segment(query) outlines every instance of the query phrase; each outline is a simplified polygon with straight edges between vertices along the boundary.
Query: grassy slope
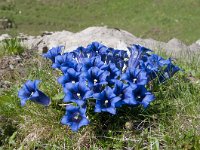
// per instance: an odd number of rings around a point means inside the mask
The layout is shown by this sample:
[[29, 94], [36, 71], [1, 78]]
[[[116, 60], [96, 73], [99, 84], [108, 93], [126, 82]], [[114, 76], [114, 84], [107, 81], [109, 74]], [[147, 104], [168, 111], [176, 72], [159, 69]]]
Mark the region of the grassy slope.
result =
[[[107, 114], [97, 114], [93, 116], [90, 116], [91, 122], [89, 126], [83, 128], [77, 133], [72, 133], [69, 129], [64, 126], [60, 125], [60, 119], [64, 113], [64, 108], [57, 105], [63, 101], [56, 94], [62, 91], [60, 86], [56, 82], [56, 77], [59, 74], [49, 68], [50, 63], [40, 58], [40, 56], [34, 56], [34, 60], [35, 64], [25, 67], [30, 67], [30, 71], [27, 75], [27, 78], [21, 78], [17, 77], [18, 82], [11, 89], [0, 96], [0, 116], [3, 121], [0, 124], [0, 129], [2, 136], [0, 145], [3, 144], [2, 149], [14, 148], [29, 149], [80, 149], [86, 149], [89, 147], [92, 149], [104, 149], [109, 148], [120, 149], [124, 148], [147, 149], [200, 149], [200, 116], [199, 107], [200, 103], [199, 99], [200, 95], [200, 84], [195, 82], [200, 79], [200, 69], [197, 67], [200, 62], [195, 56], [192, 56], [183, 61], [178, 59], [176, 64], [180, 66], [186, 71], [178, 74], [172, 79], [163, 85], [157, 87], [153, 90], [156, 96], [156, 101], [154, 101], [148, 109], [126, 107], [118, 110], [118, 116], [110, 116]], [[29, 102], [23, 109], [19, 105], [19, 100], [16, 95], [17, 91], [20, 87], [20, 85], [28, 79], [39, 79], [43, 80], [40, 86], [41, 89], [51, 97], [53, 97], [51, 106], [48, 109]], [[193, 76], [194, 82], [187, 79], [187, 78], [191, 72]], [[127, 127], [129, 122], [132, 124], [133, 128]]]
[[[12, 149], [16, 148], [27, 149], [79, 149], [77, 148], [87, 149], [90, 145], [92, 149], [101, 149], [112, 148], [119, 149], [133, 147], [137, 149], [177, 149], [200, 149], [200, 113], [199, 109], [200, 103], [199, 99], [200, 95], [200, 84], [195, 82], [200, 80], [199, 58], [192, 55], [183, 60], [177, 60], [177, 64], [186, 71], [178, 74], [168, 82], [154, 90], [157, 98], [148, 109], [136, 108], [133, 109], [127, 108], [118, 111], [118, 116], [96, 115], [91, 119], [91, 124], [83, 129], [78, 133], [73, 133], [67, 128], [60, 124], [60, 119], [64, 112], [64, 108], [56, 105], [61, 102], [59, 97], [54, 96], [62, 90], [56, 82], [56, 77], [51, 75], [56, 73], [51, 71], [47, 62], [43, 60], [38, 56], [34, 56], [33, 65], [27, 66], [30, 70], [26, 78], [21, 78], [16, 75], [16, 82], [13, 80], [13, 85], [9, 91], [0, 94], [0, 149]], [[81, 1], [67, 1], [65, 5], [61, 4], [61, 0], [26, 1], [18, 0], [12, 10], [0, 10], [0, 16], [10, 16], [16, 23], [19, 28], [1, 32], [24, 32], [33, 34], [37, 34], [44, 30], [57, 30], [64, 29], [73, 31], [77, 31], [86, 27], [96, 25], [107, 25], [111, 27], [115, 27], [122, 28], [142, 37], [152, 37], [156, 39], [167, 40], [173, 37], [177, 37], [189, 43], [194, 41], [199, 38], [199, 30], [197, 30], [200, 20], [198, 20], [199, 8], [199, 2], [194, 0], [180, 1], [174, 1], [170, 0], [166, 1], [157, 0], [145, 1], [144, 0], [133, 2], [126, 0], [122, 1], [116, 0], [104, 1], [106, 0], [92, 1], [87, 0]], [[19, 105], [19, 100], [16, 95], [17, 91], [27, 79], [40, 79], [44, 81], [40, 86], [43, 91], [53, 98], [52, 104], [48, 109], [28, 102], [26, 107], [22, 108]], [[133, 123], [133, 129], [129, 130], [126, 126], [129, 121]], [[191, 82], [186, 78], [192, 73]], [[8, 5], [1, 1], [0, 7]], [[18, 14], [19, 10], [21, 10], [22, 14]]]
[[24, 0], [18, 0], [9, 6], [8, 3], [0, 2], [0, 17], [5, 16], [14, 20], [18, 28], [6, 31], [0, 31], [3, 32], [9, 32], [14, 33], [23, 32], [31, 34], [38, 34], [45, 30], [59, 30], [63, 29], [71, 31], [78, 31], [90, 26], [99, 25], [107, 25], [110, 27], [115, 27], [124, 29], [139, 37], [152, 38], [159, 40], [166, 41], [174, 37], [178, 38], [187, 43], [191, 43], [195, 41], [199, 38], [200, 32], [199, 27], [200, 21], [199, 17], [200, 13], [200, 1], [194, 0], [187, 0], [183, 1], [177, 0], [169, 0], [165, 1], [159, 0], [122, 0], [66, 0], [68, 1], [60, 0], [44, 0], [40, 1]]

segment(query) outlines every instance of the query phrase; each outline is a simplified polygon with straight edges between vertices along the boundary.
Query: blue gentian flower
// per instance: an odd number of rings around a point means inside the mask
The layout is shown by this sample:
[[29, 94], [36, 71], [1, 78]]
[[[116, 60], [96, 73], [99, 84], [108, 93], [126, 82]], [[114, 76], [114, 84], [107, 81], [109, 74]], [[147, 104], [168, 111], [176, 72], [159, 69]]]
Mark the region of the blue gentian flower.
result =
[[166, 65], [170, 64], [170, 59], [165, 60], [165, 59], [158, 55], [154, 54], [153, 54], [149, 57], [148, 58], [148, 62], [150, 66], [151, 64], [152, 70], [155, 70]]
[[156, 69], [157, 70], [152, 70], [152, 67], [149, 67], [148, 63], [145, 64], [144, 62], [140, 62], [140, 67], [139, 68], [144, 71], [146, 72], [148, 80], [148, 82], [156, 78], [157, 77], [158, 77], [157, 73], [158, 75], [158, 70]]
[[99, 51], [101, 55], [102, 54], [107, 50], [107, 47], [101, 44], [102, 43], [95, 42], [93, 42], [86, 47], [87, 51], [88, 55], [89, 53], [89, 58], [93, 57], [98, 55]]
[[108, 50], [110, 49], [105, 46], [103, 44], [99, 50], [99, 56], [101, 56], [101, 61], [103, 61], [105, 63], [108, 55], [110, 51]]
[[[61, 121], [62, 124], [69, 125], [73, 131], [77, 131], [81, 127], [90, 123], [86, 116], [86, 108], [88, 100], [92, 99], [96, 99], [95, 112], [108, 112], [112, 114], [116, 114], [116, 108], [126, 105], [136, 106], [141, 105], [145, 108], [155, 99], [154, 95], [146, 89], [146, 86], [149, 82], [157, 77], [160, 84], [161, 83], [173, 76], [180, 68], [172, 63], [171, 59], [166, 60], [159, 55], [148, 53], [149, 52], [153, 52], [149, 49], [136, 44], [128, 48], [131, 54], [129, 58], [127, 51], [109, 48], [98, 42], [94, 42], [85, 47], [79, 47], [73, 51], [61, 54], [62, 46], [53, 48], [43, 55], [44, 57], [49, 59], [53, 62], [52, 67], [62, 70], [63, 75], [58, 78], [58, 82], [62, 85], [65, 96], [63, 102], [72, 103], [76, 106], [67, 103], [66, 112]], [[32, 81], [28, 80], [18, 92], [18, 96], [21, 100], [21, 105], [24, 106], [28, 100], [47, 106], [50, 104], [50, 100], [43, 92], [38, 89], [39, 80]]]
[[64, 74], [64, 75], [59, 77], [58, 79], [58, 83], [59, 83], [64, 87], [66, 83], [70, 83], [68, 82], [72, 83], [80, 82], [78, 81], [82, 79], [80, 77], [81, 72], [78, 72], [73, 69], [74, 68], [71, 68], [67, 69], [67, 70]]
[[63, 117], [61, 121], [61, 123], [65, 125], [69, 125], [73, 132], [74, 130], [75, 132], [78, 131], [79, 128], [81, 127], [89, 124], [89, 121], [86, 116], [86, 108], [82, 108], [71, 105], [68, 105], [66, 108], [66, 113]]
[[142, 57], [147, 54], [147, 52], [151, 51], [151, 50], [146, 48], [139, 45], [133, 45], [132, 47], [128, 47], [128, 48], [130, 52], [131, 53], [130, 58], [128, 62], [128, 66], [131, 68], [136, 68], [139, 64]]
[[155, 54], [153, 54], [145, 58], [144, 56], [143, 58], [143, 62], [142, 60], [139, 67], [147, 72], [148, 80], [149, 82], [157, 77], [158, 77], [160, 83], [164, 82], [167, 78], [168, 79], [173, 76], [176, 72], [180, 70], [180, 68], [172, 64], [172, 62], [171, 58], [170, 58], [166, 60], [159, 56]]
[[124, 66], [126, 63], [126, 62], [128, 59], [127, 60], [128, 56], [127, 51], [121, 50], [114, 50], [113, 53], [112, 62], [116, 64], [117, 67], [121, 70], [122, 70]]
[[33, 80], [35, 81], [28, 80], [18, 92], [18, 96], [21, 100], [21, 105], [23, 106], [25, 105], [27, 100], [30, 100], [37, 103], [41, 104], [45, 106], [48, 106], [50, 103], [50, 98], [46, 96], [43, 92], [38, 89], [38, 85], [40, 81], [38, 80]]
[[168, 65], [165, 69], [165, 70], [163, 71], [167, 73], [169, 77], [172, 77], [176, 72], [180, 70], [180, 68], [179, 67], [174, 65], [174, 64], [171, 63], [169, 64]]
[[116, 96], [120, 96], [123, 92], [123, 90], [127, 88], [129, 85], [124, 83], [123, 82], [119, 80], [115, 80], [115, 82], [114, 86], [113, 91]]
[[81, 63], [82, 65], [81, 71], [86, 71], [90, 69], [92, 67], [97, 67], [101, 69], [102, 67], [106, 66], [102, 60], [101, 62], [101, 56], [95, 56], [97, 57], [87, 58], [83, 58]]
[[66, 83], [65, 87], [64, 88], [65, 97], [64, 98], [64, 102], [72, 102], [76, 103], [80, 106], [84, 105], [87, 99], [91, 97], [93, 93], [92, 92], [88, 87], [87, 87], [85, 82], [79, 82], [74, 84], [72, 83]]
[[114, 63], [118, 69], [122, 70], [124, 66], [127, 62], [126, 62], [128, 59], [127, 60], [128, 56], [127, 51], [121, 50], [116, 50], [112, 48], [108, 48], [107, 51], [107, 55], [105, 61], [107, 64]]
[[62, 49], [64, 46], [60, 46], [56, 47], [51, 48], [53, 49], [48, 50], [48, 52], [44, 54], [43, 53], [43, 57], [50, 59], [54, 64], [55, 62], [55, 57], [59, 55], [61, 55]]
[[131, 86], [135, 86], [135, 84], [140, 85], [146, 85], [148, 80], [146, 72], [140, 69], [136, 68], [128, 68], [125, 73], [122, 74], [121, 79], [127, 81], [128, 81], [128, 82]]
[[136, 99], [134, 93], [133, 95], [133, 90], [134, 88], [130, 86], [128, 86], [128, 87], [124, 89], [122, 94], [121, 97], [122, 98], [121, 101], [122, 106], [123, 104], [132, 105], [138, 105], [138, 103]]
[[120, 98], [120, 102], [119, 100], [115, 105], [117, 107], [121, 107], [123, 104], [134, 105], [138, 104], [133, 94], [132, 95], [133, 88], [119, 80], [115, 80], [115, 84], [113, 90], [114, 94], [118, 97]]
[[139, 104], [143, 105], [144, 108], [146, 108], [150, 103], [151, 102], [155, 99], [155, 96], [146, 89], [145, 86], [141, 85], [140, 86], [136, 86], [138, 87], [134, 90], [133, 89], [133, 94], [136, 100]]
[[113, 54], [115, 50], [116, 49], [110, 48], [108, 48], [107, 51], [106, 57], [104, 61], [105, 62], [108, 64], [113, 62]]
[[[143, 59], [142, 59], [144, 63], [146, 68], [152, 71], [156, 72], [162, 69], [162, 67], [166, 66], [166, 65], [170, 64], [170, 59], [165, 60], [165, 59], [162, 58], [162, 57], [155, 54], [153, 54], [145, 58], [144, 56]], [[144, 60], [145, 59], [147, 60]]]
[[100, 43], [96, 44], [98, 45], [98, 51], [101, 56], [106, 55], [108, 51], [108, 48], [104, 45]]
[[171, 63], [170, 64], [169, 63], [165, 69], [164, 70], [162, 74], [161, 72], [161, 75], [159, 77], [159, 82], [161, 82], [161, 83], [170, 78], [177, 72], [181, 69], [179, 67], [174, 65]]
[[102, 84], [107, 84], [107, 79], [109, 75], [109, 72], [108, 71], [104, 71], [96, 67], [91, 67], [84, 75], [88, 83], [89, 88], [91, 88], [95, 86], [104, 85]]
[[126, 58], [128, 58], [128, 54], [127, 51], [123, 50], [114, 50], [113, 53], [113, 57], [117, 58], [121, 58], [119, 59], [124, 60]]
[[79, 47], [75, 50], [71, 53], [73, 53], [75, 58], [77, 58], [78, 62], [81, 62], [83, 58], [88, 58], [87, 53], [87, 49], [81, 46], [82, 47]]
[[108, 79], [110, 82], [114, 82], [113, 78], [114, 79], [116, 79], [120, 76], [121, 72], [116, 66], [114, 63], [109, 63], [109, 65], [105, 65], [102, 67], [101, 68], [102, 70], [109, 71], [110, 75], [109, 75]]
[[73, 54], [71, 53], [66, 53], [62, 55], [60, 55], [55, 57], [55, 63], [52, 64], [53, 69], [54, 68], [57, 68], [62, 70], [64, 72], [69, 68], [75, 68], [77, 65], [77, 61], [73, 59]]
[[121, 98], [117, 97], [116, 96], [111, 88], [107, 86], [101, 93], [97, 93], [93, 94], [93, 97], [96, 99], [95, 112], [108, 112], [112, 114], [116, 114], [116, 110], [115, 105], [120, 99]]

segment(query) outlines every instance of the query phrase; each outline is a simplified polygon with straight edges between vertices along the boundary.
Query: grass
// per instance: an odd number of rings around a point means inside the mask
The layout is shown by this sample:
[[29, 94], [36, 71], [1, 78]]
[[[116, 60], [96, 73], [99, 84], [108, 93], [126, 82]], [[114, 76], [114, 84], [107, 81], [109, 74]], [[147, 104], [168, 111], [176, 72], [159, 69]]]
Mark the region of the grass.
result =
[[11, 38], [9, 39], [5, 39], [1, 41], [0, 42], [0, 58], [7, 55], [7, 56], [10, 55], [20, 55], [24, 52], [26, 48], [22, 45], [19, 39], [15, 38]]
[[1, 49], [0, 54], [0, 56], [9, 55], [18, 55], [23, 53], [25, 49], [20, 42], [20, 40], [16, 38], [13, 38], [9, 39], [4, 39], [4, 40], [0, 42]]
[[[12, 88], [0, 95], [0, 116], [3, 121], [0, 124], [0, 147], [3, 149], [126, 149], [130, 148], [137, 149], [200, 149], [200, 115], [199, 107], [200, 103], [199, 99], [200, 95], [200, 84], [189, 79], [191, 72], [193, 72], [192, 76], [196, 81], [200, 81], [200, 69], [196, 67], [200, 62], [198, 57], [194, 55], [189, 57], [185, 60], [179, 59], [176, 60], [177, 65], [181, 67], [184, 71], [179, 73], [173, 78], [164, 84], [157, 87], [152, 91], [156, 94], [156, 99], [147, 110], [140, 107], [136, 108], [124, 107], [118, 110], [118, 116], [111, 116], [106, 113], [102, 114], [91, 114], [90, 117], [91, 122], [89, 126], [83, 128], [77, 133], [72, 133], [69, 128], [60, 124], [60, 119], [64, 113], [64, 107], [57, 105], [63, 102], [58, 94], [62, 91], [60, 86], [56, 82], [56, 76], [58, 77], [59, 73], [50, 69], [50, 65], [49, 61], [43, 60], [40, 56], [36, 55], [32, 57], [36, 60], [33, 64], [26, 66], [29, 71], [26, 78], [17, 78], [18, 82], [14, 82]], [[52, 98], [52, 104], [47, 108], [28, 102], [26, 106], [22, 109], [19, 105], [19, 100], [17, 97], [17, 91], [27, 79], [40, 79], [44, 82], [40, 83], [40, 88]], [[166, 56], [162, 51], [161, 56]]]
[[[200, 103], [199, 99], [200, 95], [200, 63], [199, 54], [182, 53], [174, 62], [184, 70], [177, 74], [165, 84], [158, 86], [153, 91], [156, 96], [156, 100], [146, 110], [140, 107], [136, 108], [124, 107], [118, 110], [118, 116], [111, 116], [107, 114], [91, 114], [90, 117], [91, 122], [89, 126], [83, 128], [77, 133], [72, 133], [69, 128], [60, 124], [60, 119], [64, 113], [64, 107], [57, 105], [62, 103], [62, 96], [58, 95], [63, 91], [56, 81], [59, 73], [50, 69], [50, 63], [34, 53], [30, 58], [23, 66], [23, 76], [20, 75], [18, 69], [11, 73], [13, 77], [5, 76], [4, 80], [11, 81], [13, 85], [9, 89], [0, 92], [0, 150], [9, 149], [51, 149], [55, 150], [60, 149], [163, 149], [185, 149], [200, 150]], [[199, 26], [200, 2], [195, 0], [187, 0], [183, 1], [173, 0], [164, 1], [158, 0], [151, 0], [147, 1], [143, 0], [137, 1], [126, 0], [122, 1], [118, 0], [55, 0], [34, 1], [28, 0], [6, 1], [4, 0], [0, 2], [0, 18], [5, 17], [13, 21], [15, 28], [3, 30], [0, 30], [0, 33], [9, 33], [15, 35], [21, 32], [35, 35], [40, 34], [45, 30], [54, 31], [63, 29], [75, 32], [90, 26], [98, 25], [105, 25], [124, 29], [139, 37], [146, 38], [153, 38], [158, 40], [167, 41], [174, 37], [178, 38], [189, 44], [197, 40], [200, 34]], [[52, 98], [52, 103], [48, 108], [40, 106], [30, 102], [24, 107], [20, 107], [20, 102], [17, 96], [17, 91], [27, 79], [42, 79], [40, 87], [46, 94]], [[0, 55], [21, 53], [21, 45], [13, 40], [4, 47], [0, 49]], [[158, 53], [166, 58], [168, 56], [160, 50]]]
[[136, 1], [128, 0], [65, 0], [51, 0], [36, 1], [28, 0], [6, 1], [4, 0], [0, 2], [0, 18], [5, 17], [13, 21], [15, 28], [0, 31], [0, 33], [8, 33], [17, 34], [21, 32], [35, 35], [47, 30], [51, 31], [62, 30], [66, 30], [76, 32], [81, 30], [90, 26], [102, 26], [106, 25], [109, 27], [114, 27], [124, 29], [139, 37], [146, 38], [152, 38], [163, 41], [167, 41], [175, 37], [183, 41], [188, 44], [190, 44], [198, 40], [200, 34], [200, 30], [198, 30], [200, 22], [199, 16], [200, 12], [200, 2], [196, 0], [187, 0], [183, 1], [177, 0], [169, 0], [165, 1], [159, 0], [134, 0]]

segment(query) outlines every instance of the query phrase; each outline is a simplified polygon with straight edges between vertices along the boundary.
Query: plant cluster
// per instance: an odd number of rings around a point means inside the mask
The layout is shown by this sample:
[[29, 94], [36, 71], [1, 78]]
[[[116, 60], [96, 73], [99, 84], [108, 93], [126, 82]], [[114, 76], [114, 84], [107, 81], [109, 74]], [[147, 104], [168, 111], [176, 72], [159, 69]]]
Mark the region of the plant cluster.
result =
[[[62, 46], [53, 48], [43, 55], [46, 58], [50, 59], [52, 62], [52, 68], [61, 70], [62, 74], [58, 79], [58, 83], [62, 85], [65, 96], [63, 100], [66, 105], [66, 112], [61, 121], [62, 124], [70, 126], [73, 131], [77, 131], [81, 127], [89, 124], [89, 119], [86, 114], [87, 108], [92, 106], [90, 102], [95, 101], [94, 111], [98, 113], [103, 112], [107, 112], [113, 115], [117, 114], [117, 108], [124, 106], [122, 105], [136, 106], [140, 105], [146, 108], [156, 97], [150, 92], [148, 88], [151, 83], [155, 81], [158, 84], [162, 83], [173, 76], [180, 68], [174, 65], [171, 58], [165, 59], [158, 55], [152, 53], [152, 50], [138, 45], [133, 45], [128, 48], [130, 52], [107, 47], [98, 42], [94, 42], [85, 47], [79, 47], [75, 50], [71, 52], [62, 53]], [[50, 104], [50, 99], [41, 91], [37, 87], [39, 80], [32, 81], [28, 80], [19, 91], [18, 95], [21, 100], [21, 104], [25, 105], [26, 101], [30, 100], [41, 104], [47, 106]]]
[[3, 46], [3, 50], [4, 48], [5, 54], [13, 55], [18, 54], [19, 54], [23, 53], [25, 48], [22, 46], [20, 40], [17, 38], [10, 38], [12, 39], [7, 39], [3, 40], [2, 44]]

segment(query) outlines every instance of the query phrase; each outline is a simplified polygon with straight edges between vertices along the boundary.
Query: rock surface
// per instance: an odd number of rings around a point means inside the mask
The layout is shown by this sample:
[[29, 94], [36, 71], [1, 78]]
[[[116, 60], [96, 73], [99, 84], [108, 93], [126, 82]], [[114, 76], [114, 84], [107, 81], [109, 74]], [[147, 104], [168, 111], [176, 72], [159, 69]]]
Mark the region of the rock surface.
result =
[[2, 40], [10, 38], [11, 37], [7, 34], [2, 34], [0, 37], [0, 41], [2, 41]]
[[[135, 37], [135, 36], [128, 32], [120, 29], [103, 27], [90, 27], [86, 29], [76, 33], [73, 33], [68, 31], [50, 32], [46, 32], [44, 33], [40, 36], [34, 36], [20, 35], [19, 37], [22, 41], [25, 46], [29, 49], [35, 49], [39, 50], [39, 53], [42, 53], [53, 47], [62, 45], [65, 46], [65, 51], [70, 51], [75, 49], [80, 46], [86, 46], [92, 42], [97, 41], [109, 47], [114, 47], [112, 48], [127, 50], [127, 47], [131, 45], [132, 44], [139, 44], [156, 51], [159, 50], [164, 50], [169, 54], [170, 54], [175, 57], [181, 54], [181, 53], [200, 52], [200, 41], [198, 41], [189, 46], [185, 45], [184, 43], [179, 40], [174, 38], [167, 42], [168, 43], [158, 41], [151, 39], [143, 39]], [[0, 36], [0, 40], [3, 39], [2, 36]]]

